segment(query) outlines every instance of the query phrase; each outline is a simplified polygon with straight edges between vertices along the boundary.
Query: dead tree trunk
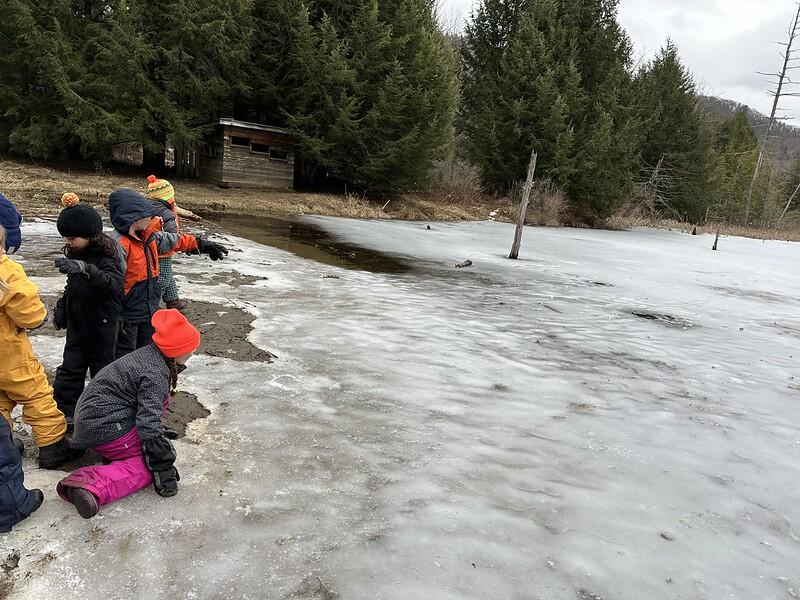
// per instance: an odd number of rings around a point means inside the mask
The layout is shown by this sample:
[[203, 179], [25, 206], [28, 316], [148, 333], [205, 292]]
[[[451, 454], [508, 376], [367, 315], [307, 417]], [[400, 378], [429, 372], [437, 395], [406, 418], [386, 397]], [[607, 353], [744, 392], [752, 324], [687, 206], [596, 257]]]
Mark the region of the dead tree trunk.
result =
[[782, 212], [782, 213], [777, 222], [779, 226], [788, 211], [788, 210], [795, 198], [797, 194], [800, 189], [800, 182], [795, 188], [793, 192], [787, 202]]
[[720, 227], [718, 226], [714, 243], [712, 247], [713, 252], [718, 250], [718, 244], [720, 232]]
[[524, 188], [522, 200], [520, 205], [514, 239], [511, 251], [509, 255], [509, 259], [518, 259], [522, 236], [527, 210], [530, 200], [534, 175], [536, 167], [537, 157], [536, 151], [532, 149], [526, 181]]
[[745, 225], [749, 224], [752, 197], [765, 156], [767, 145], [769, 142], [771, 132], [776, 120], [776, 114], [781, 97], [785, 95], [795, 95], [783, 93], [783, 87], [787, 80], [787, 71], [798, 67], [790, 64], [795, 59], [792, 55], [792, 46], [799, 32], [800, 20], [800, 3], [798, 7], [791, 29], [790, 27], [788, 43], [781, 45], [785, 45], [786, 49], [783, 55], [784, 62], [780, 73], [770, 74], [778, 77], [777, 87], [773, 95], [774, 96], [772, 108], [765, 136], [761, 144], [757, 161], [751, 182], [746, 203], [745, 212]]

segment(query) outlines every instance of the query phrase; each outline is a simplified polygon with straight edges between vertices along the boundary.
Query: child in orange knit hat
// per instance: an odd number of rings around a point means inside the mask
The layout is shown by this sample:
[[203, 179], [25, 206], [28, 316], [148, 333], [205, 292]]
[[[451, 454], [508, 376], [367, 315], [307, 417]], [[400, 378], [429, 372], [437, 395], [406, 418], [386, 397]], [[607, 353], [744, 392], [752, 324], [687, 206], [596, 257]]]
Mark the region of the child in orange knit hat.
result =
[[[161, 218], [163, 230], [170, 233], [180, 233], [180, 222], [172, 184], [168, 180], [158, 178], [154, 175], [150, 175], [147, 180], [148, 184], [147, 196], [153, 203], [155, 211], [155, 216]], [[159, 256], [160, 269], [158, 281], [163, 300], [168, 308], [175, 308], [182, 311], [188, 307], [187, 303], [180, 299], [172, 268], [172, 257], [176, 252], [171, 251]]]
[[179, 475], [175, 467], [176, 453], [165, 434], [161, 418], [175, 392], [178, 374], [201, 343], [200, 332], [176, 309], [164, 309], [156, 312], [152, 318], [153, 334], [152, 343], [115, 361], [98, 374], [87, 387], [80, 399], [75, 414], [75, 430], [72, 440], [73, 447], [90, 448], [111, 463], [77, 469], [58, 484], [57, 489], [62, 498], [73, 504], [82, 518], [90, 518], [98, 513], [99, 507], [130, 495], [153, 483], [156, 492], [165, 498], [177, 495]]

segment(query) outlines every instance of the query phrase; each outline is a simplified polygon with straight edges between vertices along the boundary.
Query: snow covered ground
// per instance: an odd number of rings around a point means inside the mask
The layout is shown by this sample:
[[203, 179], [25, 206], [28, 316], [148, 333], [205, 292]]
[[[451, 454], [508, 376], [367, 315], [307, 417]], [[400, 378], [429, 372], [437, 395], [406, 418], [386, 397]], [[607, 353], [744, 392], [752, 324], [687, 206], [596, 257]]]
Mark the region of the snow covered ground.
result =
[[[663, 598], [755, 600], [800, 598], [800, 386], [797, 355], [800, 338], [800, 245], [725, 238], [714, 253], [709, 238], [646, 230], [623, 232], [526, 228], [520, 261], [506, 260], [514, 228], [498, 223], [425, 224], [306, 218], [346, 241], [406, 257], [416, 268], [405, 274], [382, 274], [341, 270], [233, 237], [228, 241], [242, 249], [221, 265], [194, 258], [181, 259], [177, 267], [185, 297], [242, 308], [257, 316], [249, 340], [279, 357], [273, 364], [197, 356], [179, 386], [196, 395], [212, 415], [193, 424], [178, 447], [181, 490], [177, 498], [161, 499], [150, 489], [103, 509], [98, 517], [85, 522], [53, 492], [59, 474], [39, 471], [26, 459], [28, 482], [46, 490], [47, 502], [33, 518], [0, 540], [0, 574], [14, 579], [9, 599], [73, 598], [106, 600], [161, 597], [195, 599], [454, 599], [633, 600]], [[48, 366], [58, 365], [62, 339], [38, 335], [35, 346]], [[248, 285], [201, 282], [210, 271], [233, 272], [265, 278]], [[24, 231], [45, 246], [57, 244], [52, 225], [33, 222]], [[38, 278], [44, 292], [57, 293], [59, 277]], [[18, 551], [19, 566], [3, 571], [3, 557]], [[467, 257], [475, 263], [468, 269], [452, 268]]]

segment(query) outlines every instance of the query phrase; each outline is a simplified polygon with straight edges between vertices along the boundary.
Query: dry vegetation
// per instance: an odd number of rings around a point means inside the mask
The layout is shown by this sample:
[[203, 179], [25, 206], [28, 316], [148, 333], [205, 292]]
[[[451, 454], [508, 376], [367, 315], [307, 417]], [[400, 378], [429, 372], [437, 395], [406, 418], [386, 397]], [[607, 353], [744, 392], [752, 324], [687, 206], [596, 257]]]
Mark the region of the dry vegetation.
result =
[[[179, 205], [200, 214], [219, 213], [242, 215], [267, 215], [284, 216], [307, 213], [358, 218], [380, 218], [422, 220], [482, 220], [488, 218], [490, 212], [499, 208], [504, 209], [497, 219], [507, 219], [511, 216], [510, 203], [472, 194], [462, 196], [458, 192], [415, 194], [392, 198], [387, 205], [385, 200], [372, 200], [362, 196], [296, 192], [289, 190], [270, 190], [239, 188], [223, 189], [217, 186], [192, 180], [173, 180]], [[124, 168], [100, 170], [72, 169], [62, 165], [47, 165], [0, 156], [0, 191], [13, 200], [26, 216], [53, 214], [60, 209], [59, 200], [64, 191], [76, 192], [83, 201], [104, 206], [110, 192], [121, 186], [144, 191], [146, 176]]]
[[[491, 196], [483, 193], [476, 173], [471, 169], [457, 164], [442, 167], [436, 178], [439, 182], [436, 190], [422, 194], [408, 194], [386, 200], [369, 199], [355, 194], [344, 195], [241, 188], [222, 189], [217, 186], [192, 180], [174, 180], [179, 205], [200, 214], [221, 213], [236, 215], [260, 215], [287, 216], [299, 214], [314, 214], [360, 218], [421, 220], [485, 220], [489, 218], [503, 222], [513, 222], [516, 218], [519, 190], [512, 190], [508, 197]], [[118, 170], [90, 170], [59, 165], [47, 165], [0, 156], [0, 191], [13, 200], [27, 217], [55, 214], [60, 209], [59, 200], [64, 191], [74, 191], [85, 201], [98, 205], [106, 205], [109, 192], [120, 187], [144, 190], [146, 177], [125, 168]], [[565, 192], [549, 181], [538, 181], [535, 186], [526, 221], [529, 225], [548, 226], [581, 225], [581, 220], [571, 211]], [[800, 224], [787, 219], [785, 229], [770, 229], [721, 224], [721, 235], [800, 241]], [[639, 216], [616, 215], [600, 225], [614, 229], [628, 229], [634, 227], [669, 228], [691, 233], [695, 226], [689, 223]], [[716, 233], [716, 223], [696, 227], [698, 233]]]
[[740, 225], [719, 223], [710, 223], [702, 225], [696, 225], [675, 220], [657, 219], [642, 217], [614, 216], [607, 220], [606, 225], [609, 229], [625, 230], [635, 227], [644, 227], [679, 230], [685, 233], [710, 234], [714, 235], [719, 227], [720, 235], [729, 236], [746, 237], [756, 239], [773, 240], [800, 241], [800, 227], [790, 224], [783, 228], [768, 228], [748, 227]]

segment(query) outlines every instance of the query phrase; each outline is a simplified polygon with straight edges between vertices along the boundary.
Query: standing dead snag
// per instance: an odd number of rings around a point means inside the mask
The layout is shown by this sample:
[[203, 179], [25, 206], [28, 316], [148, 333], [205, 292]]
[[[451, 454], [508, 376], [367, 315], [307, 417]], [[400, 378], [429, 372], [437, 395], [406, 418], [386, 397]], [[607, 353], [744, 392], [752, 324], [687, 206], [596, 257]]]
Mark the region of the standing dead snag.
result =
[[745, 225], [749, 225], [752, 198], [761, 168], [765, 159], [771, 132], [777, 119], [776, 115], [780, 99], [784, 96], [797, 96], [798, 94], [785, 92], [783, 88], [787, 85], [796, 83], [789, 78], [788, 71], [794, 70], [800, 66], [794, 63], [799, 59], [794, 54], [793, 45], [800, 33], [800, 3], [789, 31], [788, 43], [779, 43], [786, 48], [782, 56], [784, 60], [780, 73], [762, 73], [760, 74], [777, 77], [776, 88], [772, 93], [773, 103], [765, 135], [761, 143], [758, 157], [748, 193], [745, 210]]
[[714, 243], [712, 247], [713, 252], [718, 250], [718, 243], [720, 232], [720, 227], [718, 227], [716, 233], [716, 235]]
[[537, 157], [536, 151], [532, 150], [526, 181], [523, 193], [523, 197], [520, 205], [514, 239], [511, 251], [509, 255], [509, 259], [518, 259], [525, 219], [532, 189], [533, 179], [536, 167]]

